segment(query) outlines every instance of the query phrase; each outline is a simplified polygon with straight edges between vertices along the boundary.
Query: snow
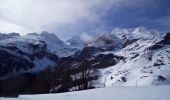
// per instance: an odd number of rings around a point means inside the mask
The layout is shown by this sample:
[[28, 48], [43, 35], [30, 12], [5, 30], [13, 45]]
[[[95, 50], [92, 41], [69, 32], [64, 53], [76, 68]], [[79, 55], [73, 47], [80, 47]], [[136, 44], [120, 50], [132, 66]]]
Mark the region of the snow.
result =
[[[110, 52], [102, 52], [102, 54], [112, 53], [119, 56], [119, 55], [125, 57], [126, 59], [125, 61], [121, 61], [115, 65], [107, 68], [101, 69], [100, 70], [102, 74], [102, 79], [101, 83], [105, 83], [105, 86], [148, 86], [157, 85], [170, 84], [170, 66], [169, 68], [170, 62], [170, 53], [169, 55], [170, 50], [168, 45], [164, 45], [164, 47], [158, 50], [150, 50], [146, 49], [148, 48], [161, 40], [162, 38], [158, 32], [152, 30], [152, 31], [142, 27], [138, 27], [140, 28], [128, 29], [114, 29], [111, 33], [115, 35], [120, 38], [122, 38], [124, 34], [129, 39], [138, 39], [137, 41], [121, 49], [114, 51]], [[163, 81], [158, 78], [161, 74], [166, 80]], [[153, 64], [157, 63], [160, 63], [160, 61], [164, 64], [162, 65], [156, 66]], [[124, 81], [121, 79], [123, 78], [127, 79]], [[149, 60], [149, 57], [153, 58], [151, 59], [153, 60]]]
[[30, 50], [29, 44], [38, 44], [36, 45], [40, 44], [41, 45], [43, 40], [47, 45], [47, 49], [48, 49], [50, 53], [53, 53], [61, 57], [63, 57], [71, 55], [76, 51], [71, 50], [74, 48], [72, 48], [63, 41], [58, 38], [54, 33], [49, 33], [45, 31], [44, 31], [39, 34], [35, 33], [28, 33], [27, 35], [21, 36], [17, 35], [17, 33], [4, 34], [0, 34], [0, 45], [3, 46], [15, 46], [21, 50], [22, 51], [29, 54], [33, 54], [31, 53], [34, 51]]
[[47, 47], [50, 52], [55, 54], [61, 57], [67, 56], [72, 54], [74, 53], [70, 50], [68, 49], [70, 49], [68, 45], [63, 41], [58, 38], [54, 33], [49, 33], [45, 31], [41, 32], [40, 34], [32, 33], [27, 34], [29, 35], [23, 36], [25, 39], [31, 39], [43, 41], [47, 44]]
[[0, 98], [0, 100], [167, 100], [170, 98], [170, 94], [169, 89], [170, 91], [170, 86], [168, 85], [164, 86], [159, 86], [141, 87], [111, 87], [101, 88], [89, 90], [80, 91], [64, 93], [54, 94], [49, 94], [31, 95], [21, 95], [17, 98]]
[[151, 36], [156, 36], [163, 37], [161, 36], [160, 36], [159, 32], [158, 32], [155, 30], [148, 30], [147, 28], [143, 27], [138, 27], [134, 28], [126, 28], [128, 29], [124, 28], [126, 29], [118, 28], [113, 29], [111, 34], [113, 34], [120, 38], [125, 38], [125, 37], [129, 39], [136, 38], [142, 38], [140, 37], [150, 38], [150, 36], [153, 37]]

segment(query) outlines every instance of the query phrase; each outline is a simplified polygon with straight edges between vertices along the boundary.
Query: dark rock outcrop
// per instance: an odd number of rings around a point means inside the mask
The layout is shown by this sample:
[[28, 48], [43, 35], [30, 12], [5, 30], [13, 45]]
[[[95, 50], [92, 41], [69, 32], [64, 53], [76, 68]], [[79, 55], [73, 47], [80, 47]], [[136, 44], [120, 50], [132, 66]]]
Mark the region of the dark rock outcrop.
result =
[[154, 50], [159, 49], [164, 47], [164, 45], [170, 45], [170, 33], [168, 33], [164, 36], [163, 40], [162, 40], [154, 45], [153, 45], [147, 49], [151, 50]]

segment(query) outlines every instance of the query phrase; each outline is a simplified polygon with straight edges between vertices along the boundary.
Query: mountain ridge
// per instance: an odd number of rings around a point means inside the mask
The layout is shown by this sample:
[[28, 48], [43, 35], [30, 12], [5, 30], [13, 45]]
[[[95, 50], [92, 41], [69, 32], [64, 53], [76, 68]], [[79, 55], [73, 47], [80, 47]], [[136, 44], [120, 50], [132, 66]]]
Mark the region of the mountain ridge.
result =
[[[20, 36], [16, 33], [6, 34], [0, 34], [0, 54], [1, 52], [0, 61], [0, 73], [1, 81], [11, 79], [9, 78], [15, 79], [15, 76], [18, 77], [17, 74], [29, 79], [31, 78], [36, 79], [35, 82], [41, 78], [34, 78], [42, 74], [43, 75], [50, 77], [48, 80], [49, 87], [43, 92], [38, 89], [37, 90], [38, 93], [61, 92], [75, 91], [85, 89], [102, 87], [113, 86], [139, 86], [162, 85], [170, 85], [170, 67], [170, 41], [170, 32], [163, 36], [157, 31], [149, 30], [143, 27], [140, 27], [132, 29], [115, 29], [110, 33], [99, 33], [89, 41], [83, 41], [79, 36], [75, 36], [67, 41], [66, 42], [59, 39], [55, 34], [43, 31], [41, 34], [34, 33], [30, 33], [24, 36]], [[40, 80], [45, 83], [48, 82], [44, 79]], [[46, 75], [46, 71], [51, 74]], [[51, 71], [47, 68], [52, 68], [52, 71]], [[28, 74], [36, 74], [32, 76]], [[42, 84], [38, 82], [41, 85]]]

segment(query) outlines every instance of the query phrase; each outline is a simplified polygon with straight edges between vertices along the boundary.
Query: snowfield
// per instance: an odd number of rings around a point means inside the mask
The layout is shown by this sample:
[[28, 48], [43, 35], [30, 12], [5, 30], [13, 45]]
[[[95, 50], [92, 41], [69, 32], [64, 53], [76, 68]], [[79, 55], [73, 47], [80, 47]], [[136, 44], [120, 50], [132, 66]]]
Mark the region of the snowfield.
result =
[[31, 95], [21, 95], [17, 98], [0, 98], [0, 100], [169, 100], [170, 96], [170, 87], [169, 85], [165, 85], [163, 86], [158, 86], [134, 87], [109, 87], [96, 89], [88, 90], [73, 92], [64, 93], [56, 94], [49, 94]]

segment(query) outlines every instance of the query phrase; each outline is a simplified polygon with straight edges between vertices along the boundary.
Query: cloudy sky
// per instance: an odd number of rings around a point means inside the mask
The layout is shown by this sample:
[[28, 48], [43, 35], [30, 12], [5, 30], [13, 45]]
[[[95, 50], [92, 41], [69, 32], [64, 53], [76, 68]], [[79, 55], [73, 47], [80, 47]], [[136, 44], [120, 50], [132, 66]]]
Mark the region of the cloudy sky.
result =
[[156, 29], [160, 31], [166, 31], [170, 30], [170, 0], [0, 0], [0, 32], [7, 32], [5, 33], [14, 32], [18, 32], [23, 35], [29, 32], [36, 32], [47, 31], [55, 33], [60, 37], [67, 38], [73, 35], [81, 34], [86, 33], [90, 34], [102, 31], [111, 31], [112, 28], [131, 28], [141, 26], [151, 29]]

